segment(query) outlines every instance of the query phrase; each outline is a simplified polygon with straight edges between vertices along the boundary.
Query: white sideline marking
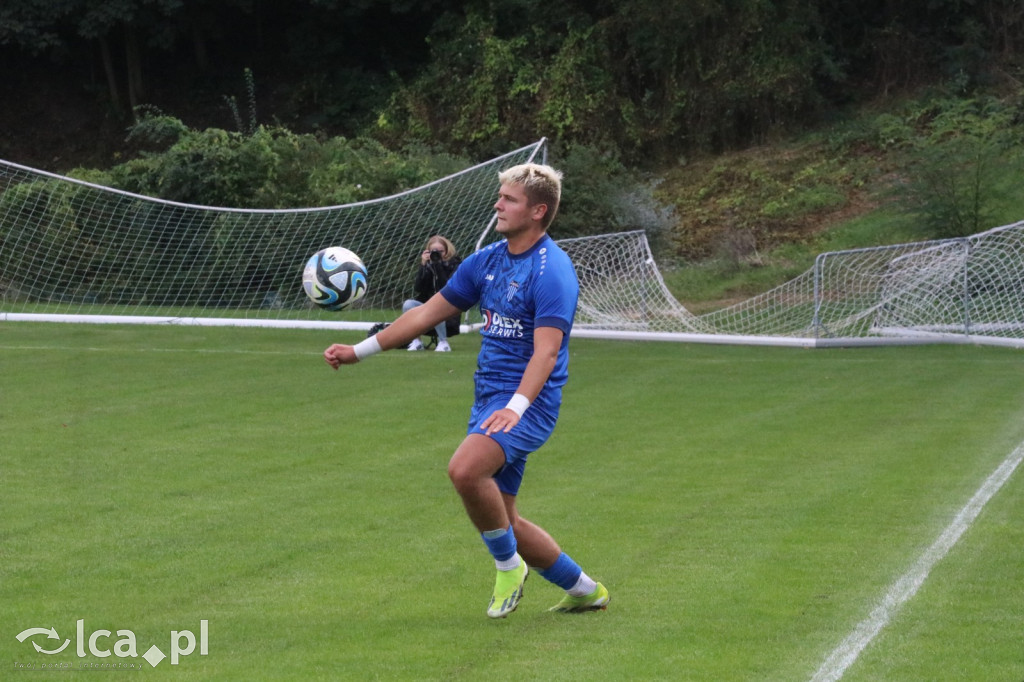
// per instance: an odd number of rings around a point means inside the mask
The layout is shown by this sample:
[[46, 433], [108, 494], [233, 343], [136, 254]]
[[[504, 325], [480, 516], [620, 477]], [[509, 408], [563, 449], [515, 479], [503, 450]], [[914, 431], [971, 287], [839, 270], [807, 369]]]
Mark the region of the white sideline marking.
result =
[[918, 559], [911, 569], [897, 580], [889, 589], [878, 606], [847, 637], [825, 660], [812, 678], [812, 682], [834, 682], [842, 677], [845, 672], [856, 660], [861, 652], [886, 625], [902, 605], [914, 596], [927, 577], [932, 567], [946, 555], [977, 517], [985, 505], [1011, 476], [1024, 457], [1024, 442], [1016, 448], [988, 478], [938, 538]]

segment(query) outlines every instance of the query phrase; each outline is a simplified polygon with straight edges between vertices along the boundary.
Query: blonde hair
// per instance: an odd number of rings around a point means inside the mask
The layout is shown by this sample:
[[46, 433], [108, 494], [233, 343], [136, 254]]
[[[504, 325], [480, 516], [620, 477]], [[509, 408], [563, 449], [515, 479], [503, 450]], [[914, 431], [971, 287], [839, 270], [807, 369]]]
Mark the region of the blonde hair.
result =
[[441, 242], [444, 246], [445, 250], [444, 259], [449, 260], [453, 258], [457, 255], [457, 250], [453, 243], [445, 237], [440, 235], [434, 235], [427, 240], [423, 250], [425, 251], [429, 250], [431, 244], [435, 242]]
[[547, 205], [547, 210], [541, 222], [541, 227], [546, 231], [553, 220], [558, 210], [560, 202], [562, 173], [551, 166], [533, 163], [526, 163], [509, 168], [499, 173], [499, 181], [503, 184], [517, 185], [522, 187], [528, 201], [531, 206], [542, 204]]

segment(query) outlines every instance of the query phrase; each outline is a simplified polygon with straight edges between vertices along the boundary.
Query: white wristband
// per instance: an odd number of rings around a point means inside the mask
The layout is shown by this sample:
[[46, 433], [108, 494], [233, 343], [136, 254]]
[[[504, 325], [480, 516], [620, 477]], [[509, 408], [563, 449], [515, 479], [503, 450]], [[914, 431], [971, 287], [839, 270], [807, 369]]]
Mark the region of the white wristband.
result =
[[507, 403], [506, 408], [511, 410], [517, 414], [521, 418], [523, 414], [530, 405], [531, 403], [527, 397], [519, 393], [515, 393]]
[[367, 357], [382, 352], [382, 349], [376, 335], [374, 335], [356, 344], [353, 348], [355, 354], [358, 360], [362, 360]]

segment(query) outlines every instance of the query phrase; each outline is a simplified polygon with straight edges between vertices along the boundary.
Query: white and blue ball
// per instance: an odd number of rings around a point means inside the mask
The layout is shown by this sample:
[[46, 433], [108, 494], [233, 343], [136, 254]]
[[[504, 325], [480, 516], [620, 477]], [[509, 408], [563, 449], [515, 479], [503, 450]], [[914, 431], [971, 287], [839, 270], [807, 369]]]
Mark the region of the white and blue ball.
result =
[[361, 258], [351, 250], [341, 247], [329, 247], [315, 253], [308, 261], [303, 272], [303, 287], [306, 294], [317, 306], [330, 311], [339, 311], [363, 297], [366, 293], [368, 285], [367, 270]]

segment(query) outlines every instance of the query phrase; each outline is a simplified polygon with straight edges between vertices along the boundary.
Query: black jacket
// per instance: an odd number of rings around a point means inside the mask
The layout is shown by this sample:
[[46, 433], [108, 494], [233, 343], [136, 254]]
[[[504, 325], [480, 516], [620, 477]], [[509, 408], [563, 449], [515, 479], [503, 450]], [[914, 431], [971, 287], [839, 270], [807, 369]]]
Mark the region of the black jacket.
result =
[[449, 260], [444, 260], [437, 262], [430, 261], [426, 264], [420, 266], [414, 282], [415, 299], [423, 303], [443, 288], [461, 262], [461, 258], [457, 256]]

